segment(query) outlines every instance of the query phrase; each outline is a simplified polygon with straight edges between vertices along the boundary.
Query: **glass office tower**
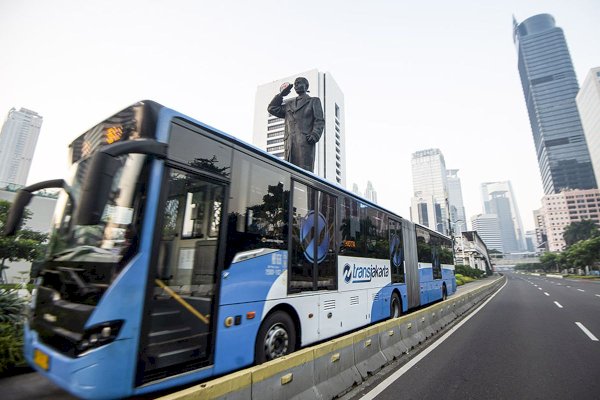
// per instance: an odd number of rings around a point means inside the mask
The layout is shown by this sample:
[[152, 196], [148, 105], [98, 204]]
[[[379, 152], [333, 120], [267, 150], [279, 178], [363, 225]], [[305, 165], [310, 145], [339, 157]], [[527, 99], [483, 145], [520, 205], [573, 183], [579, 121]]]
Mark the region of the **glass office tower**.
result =
[[563, 188], [582, 189], [596, 188], [596, 183], [588, 149], [584, 135], [575, 100], [579, 87], [562, 29], [556, 26], [554, 18], [548, 14], [539, 14], [531, 17], [520, 23], [513, 19], [514, 30], [513, 37], [518, 53], [518, 67], [528, 112], [545, 194], [559, 193]]

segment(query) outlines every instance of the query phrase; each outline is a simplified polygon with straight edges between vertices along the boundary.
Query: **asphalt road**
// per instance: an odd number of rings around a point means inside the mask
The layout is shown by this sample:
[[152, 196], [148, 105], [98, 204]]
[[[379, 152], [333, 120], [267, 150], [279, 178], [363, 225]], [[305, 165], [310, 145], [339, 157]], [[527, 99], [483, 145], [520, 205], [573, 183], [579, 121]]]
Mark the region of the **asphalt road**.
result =
[[600, 399], [600, 336], [600, 286], [598, 282], [576, 281], [507, 273], [507, 285], [479, 311], [447, 337], [442, 336], [436, 348], [426, 350], [402, 368], [391, 369], [387, 376], [379, 376], [369, 386], [370, 392], [362, 391], [356, 398], [385, 400], [392, 399]]

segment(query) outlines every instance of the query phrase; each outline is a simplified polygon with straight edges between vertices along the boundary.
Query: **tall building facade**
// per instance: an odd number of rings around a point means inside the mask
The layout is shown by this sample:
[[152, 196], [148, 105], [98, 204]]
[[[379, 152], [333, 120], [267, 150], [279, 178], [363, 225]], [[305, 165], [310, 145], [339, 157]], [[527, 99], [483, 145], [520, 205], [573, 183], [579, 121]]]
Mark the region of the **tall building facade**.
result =
[[27, 180], [28, 175], [41, 127], [43, 119], [40, 115], [33, 111], [23, 108], [19, 110], [12, 108], [9, 112], [0, 133], [0, 187], [6, 187], [9, 185], [25, 185]]
[[[323, 134], [316, 146], [315, 165], [314, 173], [330, 181], [346, 187], [345, 138], [344, 95], [330, 73], [324, 73], [314, 69], [261, 85], [257, 89], [255, 104], [253, 144], [280, 158], [284, 158], [284, 120], [270, 115], [267, 110], [268, 104], [279, 91], [282, 84], [286, 82], [293, 83], [297, 77], [305, 77], [309, 82], [309, 94], [313, 97], [319, 97], [323, 106], [325, 125]], [[296, 97], [293, 90], [286, 99]]]
[[500, 225], [496, 214], [479, 214], [471, 218], [471, 222], [473, 230], [476, 231], [489, 250], [496, 250], [504, 254], [504, 249], [502, 241]]
[[525, 236], [522, 221], [513, 188], [510, 181], [499, 181], [497, 182], [485, 182], [481, 184], [482, 202], [484, 212], [488, 214], [497, 214], [501, 226], [505, 252], [518, 252], [526, 249]]
[[566, 190], [558, 194], [546, 195], [542, 198], [542, 203], [541, 214], [544, 221], [544, 226], [548, 244], [548, 250], [552, 252], [558, 252], [564, 250], [566, 244], [563, 238], [563, 233], [565, 228], [572, 223], [584, 220], [593, 220], [600, 229], [600, 190], [596, 189], [590, 189], [586, 190]]
[[448, 200], [450, 216], [450, 220], [452, 231], [455, 235], [459, 235], [463, 232], [468, 230], [465, 210], [463, 201], [461, 181], [458, 175], [458, 169], [447, 169]]
[[448, 223], [449, 216], [448, 211], [448, 195], [447, 172], [443, 155], [439, 149], [428, 149], [413, 153], [411, 162], [412, 166], [413, 190], [413, 196], [411, 200], [411, 220], [443, 234], [449, 234]]
[[584, 131], [584, 133], [590, 154], [591, 160], [595, 175], [596, 183], [600, 183], [600, 66], [590, 70], [576, 98], [576, 101]]
[[377, 193], [375, 190], [371, 181], [367, 181], [367, 183], [365, 191], [365, 195], [364, 197], [368, 200], [376, 204], [377, 204]]
[[545, 195], [557, 193], [564, 189], [588, 189], [597, 187], [583, 130], [575, 101], [579, 88], [564, 34], [561, 28], [556, 26], [554, 18], [548, 14], [539, 14], [531, 17], [520, 23], [513, 19], [513, 38], [518, 54], [518, 67], [531, 127]]

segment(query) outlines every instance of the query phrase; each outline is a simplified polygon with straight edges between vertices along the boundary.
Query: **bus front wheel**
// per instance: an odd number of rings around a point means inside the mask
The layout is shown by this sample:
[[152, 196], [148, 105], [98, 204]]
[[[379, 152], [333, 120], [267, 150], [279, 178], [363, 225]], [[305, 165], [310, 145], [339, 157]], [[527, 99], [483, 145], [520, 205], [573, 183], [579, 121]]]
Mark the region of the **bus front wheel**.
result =
[[276, 311], [268, 316], [261, 325], [257, 338], [255, 352], [256, 363], [259, 364], [289, 354], [295, 350], [296, 342], [296, 337], [295, 326], [290, 316], [286, 313], [282, 311]]

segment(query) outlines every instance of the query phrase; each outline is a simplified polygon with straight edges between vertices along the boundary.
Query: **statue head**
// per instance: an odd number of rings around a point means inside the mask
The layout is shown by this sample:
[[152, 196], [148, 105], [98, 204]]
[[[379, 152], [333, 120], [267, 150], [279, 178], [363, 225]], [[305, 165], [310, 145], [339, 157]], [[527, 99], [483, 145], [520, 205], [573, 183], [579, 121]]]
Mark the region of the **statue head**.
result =
[[308, 92], [309, 84], [308, 80], [303, 77], [299, 77], [295, 79], [294, 84], [294, 89], [298, 95]]

